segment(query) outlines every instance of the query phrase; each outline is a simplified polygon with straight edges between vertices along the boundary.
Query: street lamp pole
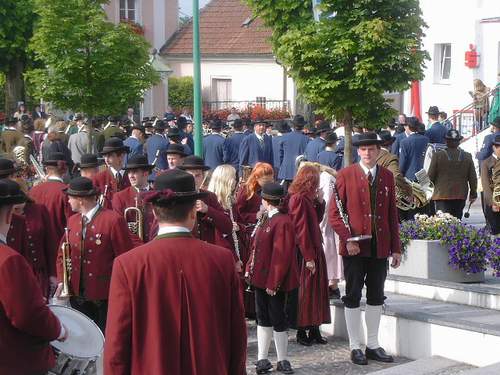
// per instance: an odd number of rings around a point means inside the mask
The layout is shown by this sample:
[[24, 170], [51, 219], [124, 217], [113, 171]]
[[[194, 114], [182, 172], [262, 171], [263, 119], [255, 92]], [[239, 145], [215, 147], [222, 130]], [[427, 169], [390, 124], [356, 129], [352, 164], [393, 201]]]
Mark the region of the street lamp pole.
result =
[[195, 155], [199, 156], [203, 156], [203, 141], [202, 118], [201, 80], [200, 46], [199, 43], [199, 0], [193, 0], [193, 78], [193, 95], [194, 101], [193, 105], [194, 125], [194, 135]]

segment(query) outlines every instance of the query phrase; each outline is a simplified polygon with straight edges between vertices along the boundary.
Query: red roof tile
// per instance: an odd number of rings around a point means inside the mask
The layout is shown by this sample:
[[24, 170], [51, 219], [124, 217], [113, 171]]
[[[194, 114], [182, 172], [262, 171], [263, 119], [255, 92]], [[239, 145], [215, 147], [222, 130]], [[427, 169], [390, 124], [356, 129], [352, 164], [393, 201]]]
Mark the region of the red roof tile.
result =
[[[243, 22], [253, 18], [250, 8], [238, 0], [213, 0], [200, 11], [200, 43], [202, 56], [218, 55], [222, 56], [233, 55], [272, 55], [272, 49], [269, 40], [272, 31], [263, 25], [262, 21], [258, 18], [254, 19], [248, 26], [242, 26]], [[192, 40], [193, 32], [192, 23], [189, 22], [174, 34], [161, 49], [161, 55], [192, 55]]]

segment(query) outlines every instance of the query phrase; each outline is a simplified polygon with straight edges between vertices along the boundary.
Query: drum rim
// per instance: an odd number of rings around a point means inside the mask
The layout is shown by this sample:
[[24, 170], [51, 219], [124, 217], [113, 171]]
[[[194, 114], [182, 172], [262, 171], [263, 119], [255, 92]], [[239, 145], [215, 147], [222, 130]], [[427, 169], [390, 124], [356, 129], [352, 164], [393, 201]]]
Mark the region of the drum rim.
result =
[[[86, 315], [70, 306], [59, 305], [55, 304], [49, 304], [48, 306], [51, 311], [55, 315], [54, 311], [50, 308], [54, 307], [57, 309], [61, 308], [70, 310], [75, 312], [87, 319], [91, 324], [93, 326], [97, 329], [97, 331], [102, 339], [102, 346], [98, 354], [91, 356], [77, 356], [72, 354], [64, 353], [72, 357], [80, 359], [87, 359], [91, 360], [92, 359], [99, 358], [102, 354], [104, 350], [105, 337], [103, 333], [96, 323]], [[55, 346], [54, 346], [53, 342], [57, 342], [57, 340], [50, 341], [50, 345], [60, 352], [64, 352]], [[60, 318], [56, 315], [58, 319]]]

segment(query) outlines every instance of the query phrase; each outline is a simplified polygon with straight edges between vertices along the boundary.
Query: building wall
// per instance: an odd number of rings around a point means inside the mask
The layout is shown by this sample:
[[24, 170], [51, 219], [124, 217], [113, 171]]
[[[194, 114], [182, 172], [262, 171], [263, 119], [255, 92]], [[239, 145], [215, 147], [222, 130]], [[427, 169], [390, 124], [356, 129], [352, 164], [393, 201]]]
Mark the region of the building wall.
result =
[[[231, 79], [231, 101], [254, 101], [258, 97], [264, 97], [268, 100], [283, 100], [283, 69], [272, 59], [245, 59], [202, 59], [201, 68], [202, 91], [203, 101], [214, 101], [213, 87], [214, 79]], [[193, 76], [193, 66], [192, 61], [184, 59], [166, 58], [168, 64], [173, 71], [172, 77]], [[291, 110], [294, 111], [295, 94], [295, 90], [292, 78], [287, 78], [287, 98], [292, 106]]]
[[[436, 105], [450, 115], [455, 110], [460, 109], [473, 102], [468, 92], [473, 90], [473, 79], [479, 78], [490, 88], [495, 86], [498, 80], [499, 66], [500, 22], [494, 23], [480, 23], [483, 18], [500, 17], [500, 9], [498, 0], [468, 0], [464, 1], [450, 0], [420, 0], [424, 19], [429, 27], [425, 30], [424, 47], [429, 53], [432, 60], [426, 62], [425, 77], [421, 84], [422, 111], [425, 123], [427, 119], [425, 113], [430, 105]], [[451, 43], [451, 64], [450, 79], [446, 82], [439, 82], [436, 66], [439, 62], [439, 54], [436, 50], [436, 44]], [[465, 53], [469, 48], [469, 44], [475, 44], [480, 55], [480, 65], [478, 69], [471, 69], [465, 66]], [[410, 100], [409, 92], [405, 92], [405, 112], [410, 114]]]

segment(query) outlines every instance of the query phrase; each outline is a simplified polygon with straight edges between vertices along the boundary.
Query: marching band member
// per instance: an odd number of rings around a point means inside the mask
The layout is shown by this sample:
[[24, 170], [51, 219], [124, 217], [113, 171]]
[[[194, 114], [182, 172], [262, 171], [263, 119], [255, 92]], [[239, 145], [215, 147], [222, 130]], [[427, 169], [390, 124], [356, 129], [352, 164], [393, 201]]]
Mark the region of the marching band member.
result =
[[94, 179], [98, 172], [98, 166], [99, 166], [98, 162], [97, 155], [93, 154], [83, 154], [81, 157], [81, 161], [78, 165], [79, 170], [80, 172], [80, 176], [88, 178], [92, 180]]
[[168, 166], [167, 165], [167, 169], [173, 169], [177, 167], [182, 164], [182, 159], [188, 155], [184, 152], [184, 148], [182, 145], [174, 144], [170, 144], [165, 152], [166, 157]]
[[233, 225], [231, 220], [217, 200], [217, 196], [213, 193], [201, 188], [205, 180], [205, 174], [209, 167], [204, 164], [204, 160], [198, 156], [190, 155], [183, 159], [182, 164], [177, 167], [189, 173], [194, 177], [197, 189], [206, 193], [202, 199], [196, 201], [197, 215], [198, 219], [195, 228], [195, 236], [200, 239], [212, 244], [216, 244], [221, 240], [217, 237], [224, 236], [231, 236]]
[[9, 227], [14, 205], [24, 202], [26, 197], [14, 181], [6, 179], [0, 181], [0, 354], [0, 374], [28, 375], [45, 373], [55, 365], [54, 353], [48, 342], [58, 339], [63, 342], [68, 336], [68, 330], [63, 326], [55, 315], [50, 311], [29, 265], [21, 255], [6, 245], [6, 237]]
[[104, 142], [104, 146], [100, 154], [103, 155], [107, 168], [97, 174], [93, 181], [94, 184], [103, 195], [103, 207], [110, 209], [112, 200], [114, 193], [122, 190], [130, 186], [130, 182], [123, 169], [125, 157], [129, 150], [129, 148], [123, 144], [122, 140], [116, 137], [111, 137]]
[[206, 192], [199, 192], [192, 175], [178, 169], [172, 169], [156, 177], [154, 191], [147, 193], [146, 200], [151, 202], [160, 227], [158, 235], [155, 240], [124, 254], [116, 259], [113, 267], [109, 303], [109, 315], [104, 353], [104, 372], [111, 375], [140, 374], [221, 374], [241, 375], [246, 374], [246, 351], [247, 337], [238, 277], [235, 271], [233, 257], [229, 250], [193, 238], [191, 233], [197, 219], [197, 201], [205, 198]]
[[[375, 133], [368, 132], [359, 135], [354, 145], [358, 147], [360, 162], [340, 170], [337, 175], [335, 192], [337, 196], [329, 210], [329, 220], [340, 239], [340, 253], [343, 257], [344, 275], [346, 282], [346, 294], [342, 299], [345, 306], [345, 315], [351, 353], [351, 360], [354, 364], [367, 365], [367, 358], [383, 362], [393, 362], [393, 357], [388, 355], [378, 344], [378, 333], [383, 304], [385, 299], [384, 288], [388, 265], [388, 257], [392, 256], [392, 267], [398, 267], [401, 259], [398, 214], [395, 197], [394, 177], [389, 170], [376, 164], [381, 142]], [[365, 354], [361, 349], [361, 318], [360, 301], [364, 284], [367, 288], [367, 303], [365, 313], [365, 318], [367, 329], [367, 343]], [[354, 241], [349, 239], [361, 235], [371, 236], [371, 239]]]
[[[485, 216], [486, 220], [490, 227], [493, 235], [498, 235], [500, 232], [500, 206], [493, 203], [493, 192], [500, 181], [498, 181], [498, 175], [495, 180], [495, 172], [500, 169], [500, 134], [497, 134], [493, 140], [493, 154], [488, 157], [481, 162], [481, 179], [483, 190], [483, 195]], [[500, 118], [498, 122], [500, 126]]]
[[[288, 191], [290, 195], [288, 206], [290, 215], [294, 224], [299, 249], [303, 259], [301, 269], [297, 311], [297, 342], [303, 345], [309, 346], [313, 343], [324, 344], [328, 342], [320, 335], [319, 325], [330, 322], [330, 311], [328, 291], [328, 283], [325, 256], [323, 249], [321, 232], [319, 224], [323, 218], [325, 207], [325, 203], [319, 185], [319, 168], [312, 166], [305, 166], [299, 170]], [[305, 330], [309, 330], [308, 336]]]
[[285, 212], [284, 201], [286, 194], [282, 185], [272, 182], [263, 185], [261, 193], [262, 203], [266, 211], [265, 216], [266, 220], [261, 221], [256, 229], [251, 258], [247, 265], [248, 282], [254, 287], [257, 323], [258, 359], [256, 366], [256, 374], [264, 374], [272, 369], [272, 365], [268, 358], [268, 351], [273, 335], [278, 359], [276, 370], [286, 374], [293, 374], [293, 369], [287, 358], [288, 337], [287, 332], [288, 325], [285, 310], [286, 293], [299, 287], [299, 278], [296, 257], [295, 228], [290, 218]]
[[[69, 230], [69, 242], [71, 250], [71, 269], [70, 284], [73, 295], [70, 299], [71, 306], [89, 317], [104, 331], [106, 323], [109, 287], [113, 262], [116, 257], [132, 248], [132, 244], [124, 218], [113, 211], [102, 207], [97, 203], [96, 199], [98, 192], [90, 179], [83, 177], [77, 177], [72, 180], [65, 192], [72, 210], [77, 213], [70, 218], [67, 226]], [[60, 295], [62, 288], [62, 252], [59, 250], [57, 260], [57, 273], [59, 284], [55, 296], [60, 299]], [[65, 240], [64, 235], [61, 240], [61, 245]]]
[[43, 162], [47, 175], [46, 181], [35, 186], [30, 190], [29, 195], [36, 203], [44, 205], [47, 209], [51, 220], [56, 231], [57, 238], [61, 238], [69, 218], [73, 213], [68, 203], [67, 198], [63, 191], [67, 186], [63, 181], [63, 177], [67, 170], [67, 166], [64, 157], [64, 153], [52, 153], [48, 159]]
[[[123, 217], [127, 208], [136, 207], [142, 212], [142, 228], [143, 238], [138, 238], [139, 230], [135, 233], [131, 233], [132, 238], [137, 245], [150, 241], [150, 231], [154, 218], [152, 211], [151, 205], [143, 203], [143, 192], [149, 191], [148, 177], [154, 166], [148, 164], [147, 156], [143, 155], [134, 155], [129, 158], [126, 170], [131, 186], [119, 192], [114, 194], [112, 202], [112, 207], [119, 215]], [[126, 219], [127, 223], [139, 221], [136, 216], [138, 212], [128, 212]]]

